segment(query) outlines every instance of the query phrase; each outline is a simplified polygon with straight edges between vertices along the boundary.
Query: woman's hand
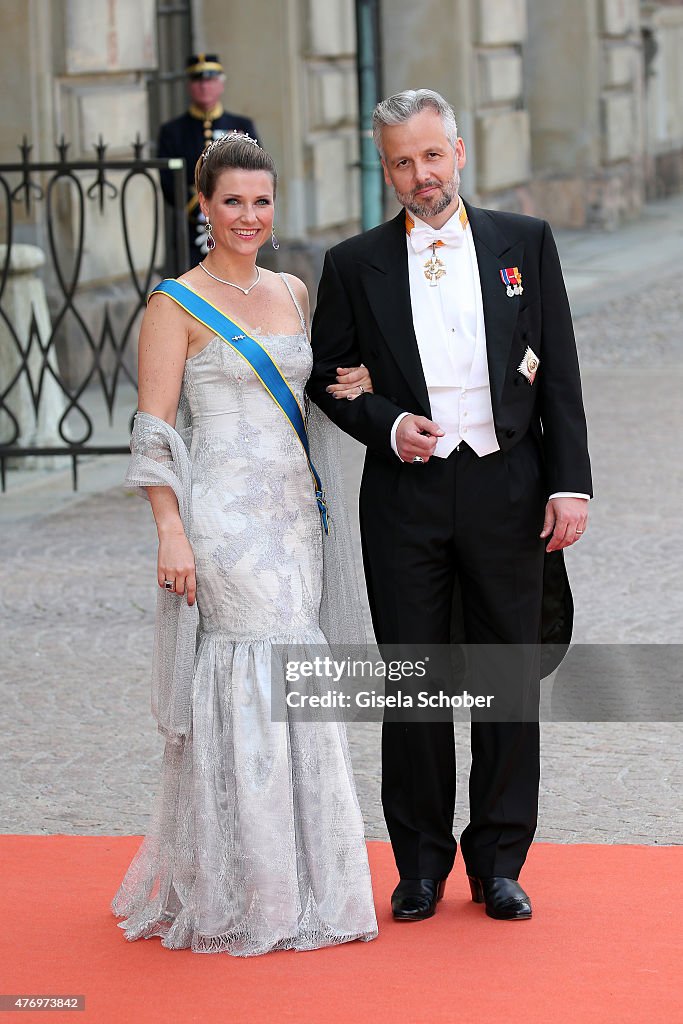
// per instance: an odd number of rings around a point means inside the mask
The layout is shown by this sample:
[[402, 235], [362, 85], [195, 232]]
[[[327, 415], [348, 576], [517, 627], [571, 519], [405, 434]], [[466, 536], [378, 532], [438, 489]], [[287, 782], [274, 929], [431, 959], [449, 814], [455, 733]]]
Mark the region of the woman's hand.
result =
[[337, 368], [337, 384], [329, 386], [326, 390], [336, 399], [346, 398], [351, 401], [363, 394], [373, 392], [373, 386], [371, 376], [362, 363], [359, 367], [347, 368]]
[[[194, 555], [190, 544], [183, 530], [176, 529], [166, 532], [160, 530], [159, 537], [158, 562], [158, 583], [161, 588], [180, 595], [186, 594], [187, 603], [191, 606], [195, 603], [196, 595], [196, 581]], [[165, 587], [165, 581], [170, 581], [174, 584], [173, 588]]]

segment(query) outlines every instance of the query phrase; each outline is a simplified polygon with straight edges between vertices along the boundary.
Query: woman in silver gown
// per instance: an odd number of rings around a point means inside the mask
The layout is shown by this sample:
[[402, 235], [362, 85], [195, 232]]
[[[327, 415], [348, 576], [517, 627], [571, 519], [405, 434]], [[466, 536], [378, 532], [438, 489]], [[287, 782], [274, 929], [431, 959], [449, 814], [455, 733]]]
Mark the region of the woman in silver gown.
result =
[[[128, 940], [159, 935], [165, 947], [248, 956], [284, 948], [307, 949], [377, 936], [363, 827], [342, 723], [271, 720], [271, 656], [273, 643], [315, 649], [335, 639], [359, 640], [346, 594], [337, 613], [346, 618], [347, 636], [333, 636], [338, 625], [324, 581], [349, 577], [350, 550], [324, 536], [306, 456], [292, 427], [248, 363], [217, 335], [162, 293], [151, 297], [139, 337], [139, 407], [131, 443], [132, 457], [127, 482], [147, 492], [159, 535], [158, 573], [159, 593], [152, 705], [166, 742], [154, 820], [111, 905]], [[246, 329], [270, 353], [302, 407], [312, 360], [307, 332], [308, 298], [302, 281], [255, 267], [258, 248], [272, 236], [276, 174], [270, 155], [248, 139], [230, 135], [213, 144], [197, 164], [197, 188], [214, 244], [203, 264], [178, 279]], [[349, 397], [372, 385], [362, 367], [345, 376], [338, 395]]]

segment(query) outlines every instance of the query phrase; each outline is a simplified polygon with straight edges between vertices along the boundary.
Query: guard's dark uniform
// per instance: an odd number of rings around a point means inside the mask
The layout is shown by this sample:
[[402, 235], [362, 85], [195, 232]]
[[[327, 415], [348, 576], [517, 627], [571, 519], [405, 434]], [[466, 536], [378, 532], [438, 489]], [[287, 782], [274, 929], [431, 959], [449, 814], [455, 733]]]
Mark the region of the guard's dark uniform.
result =
[[[194, 171], [197, 159], [205, 148], [216, 138], [233, 131], [244, 132], [257, 139], [255, 126], [250, 118], [224, 111], [222, 104], [218, 103], [211, 109], [206, 111], [193, 104], [185, 113], [161, 126], [156, 154], [161, 158], [183, 157], [186, 165], [186, 192], [185, 201], [188, 214], [190, 265], [195, 266], [206, 254], [204, 223], [194, 186]], [[207, 77], [223, 72], [216, 56], [200, 54], [188, 58], [188, 77]], [[173, 178], [170, 171], [161, 171], [160, 176], [164, 196], [169, 205], [174, 206]]]

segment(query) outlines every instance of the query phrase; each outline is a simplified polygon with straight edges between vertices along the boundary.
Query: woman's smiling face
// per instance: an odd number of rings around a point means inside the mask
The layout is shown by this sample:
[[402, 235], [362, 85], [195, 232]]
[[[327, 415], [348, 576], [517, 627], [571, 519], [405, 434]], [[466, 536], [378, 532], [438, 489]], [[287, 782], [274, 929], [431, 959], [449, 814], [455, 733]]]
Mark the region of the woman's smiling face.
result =
[[269, 171], [254, 170], [226, 169], [218, 176], [211, 198], [200, 195], [201, 209], [212, 225], [212, 232], [218, 247], [238, 255], [250, 255], [270, 238], [273, 229], [274, 207], [273, 180]]

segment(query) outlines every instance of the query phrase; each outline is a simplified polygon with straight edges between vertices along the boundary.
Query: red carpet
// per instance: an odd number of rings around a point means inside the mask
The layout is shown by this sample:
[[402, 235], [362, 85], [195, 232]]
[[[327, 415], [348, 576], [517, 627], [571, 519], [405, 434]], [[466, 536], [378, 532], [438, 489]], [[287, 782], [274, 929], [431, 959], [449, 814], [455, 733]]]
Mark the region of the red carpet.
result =
[[387, 904], [396, 876], [389, 846], [383, 843], [369, 844], [380, 931], [378, 940], [305, 953], [283, 952], [247, 960], [163, 949], [158, 939], [127, 943], [107, 906], [140, 840], [130, 837], [0, 836], [2, 877], [0, 971], [0, 994], [84, 994], [85, 1012], [3, 1012], [0, 1021], [89, 1024], [177, 1024], [189, 1022], [244, 1024], [474, 1024], [634, 1024], [683, 1022], [683, 901], [681, 897], [683, 853], [674, 847], [537, 845], [533, 848], [523, 879], [534, 900], [535, 918], [530, 922], [494, 922], [470, 902], [460, 860], [435, 919], [413, 925], [392, 923]]

